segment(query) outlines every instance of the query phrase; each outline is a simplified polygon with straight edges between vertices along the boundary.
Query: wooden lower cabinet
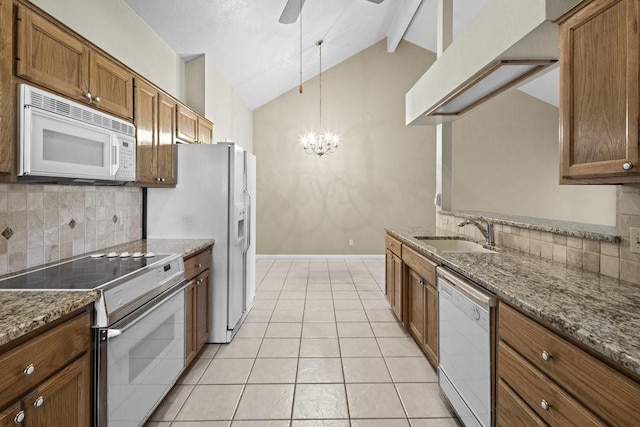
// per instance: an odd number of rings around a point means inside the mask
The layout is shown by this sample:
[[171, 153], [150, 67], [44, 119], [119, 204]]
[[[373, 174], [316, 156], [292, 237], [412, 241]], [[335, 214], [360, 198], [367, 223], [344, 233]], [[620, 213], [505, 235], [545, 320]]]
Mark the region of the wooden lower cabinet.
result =
[[[53, 426], [84, 427], [91, 425], [91, 389], [90, 314], [86, 312], [48, 330], [18, 346], [0, 355], [0, 391], [0, 427], [16, 426], [35, 427]], [[29, 366], [33, 366], [31, 374], [27, 375], [24, 370]]]
[[196, 336], [194, 323], [196, 311], [195, 284], [191, 283], [185, 290], [185, 366], [187, 366], [191, 363], [197, 354], [196, 347]]
[[438, 359], [438, 296], [436, 284], [436, 270], [437, 264], [408, 247], [404, 246], [402, 253], [402, 261], [404, 262], [406, 271], [404, 288], [408, 291], [407, 306], [408, 319], [407, 325], [411, 333], [423, 350], [433, 367], [437, 367]]
[[[612, 368], [534, 320], [501, 302], [498, 307], [497, 354], [497, 381], [506, 385], [519, 399], [518, 404], [524, 404], [528, 410], [549, 425], [573, 425], [586, 426], [615, 425], [625, 426], [637, 425], [640, 418], [640, 384]], [[498, 388], [497, 401], [498, 420], [500, 420], [500, 411], [515, 411], [513, 397]]]
[[196, 347], [198, 350], [203, 347], [209, 337], [209, 297], [210, 289], [209, 285], [210, 277], [210, 272], [209, 269], [196, 278], [195, 290], [196, 308], [195, 324], [196, 330]]
[[82, 427], [90, 425], [91, 416], [90, 407], [91, 361], [88, 353], [81, 358], [77, 360], [39, 386], [23, 399], [23, 406], [25, 410], [25, 426], [51, 426]]
[[0, 427], [16, 427], [16, 425], [19, 425], [19, 421], [20, 417], [24, 417], [24, 412], [21, 413], [22, 407], [20, 402], [16, 402], [10, 406], [0, 412]]
[[192, 281], [185, 290], [185, 311], [186, 315], [185, 332], [186, 340], [185, 357], [186, 361], [184, 365], [188, 366], [203, 347], [207, 341], [209, 336], [210, 314], [210, 261], [212, 248], [210, 247], [185, 259], [185, 274], [187, 279]]
[[428, 282], [425, 288], [425, 332], [425, 338], [423, 342], [423, 347], [428, 358], [434, 368], [436, 368], [438, 364], [438, 294], [437, 287]]
[[387, 249], [386, 258], [386, 266], [385, 264], [386, 274], [385, 286], [386, 292], [386, 297], [395, 315], [400, 322], [404, 322], [403, 309], [404, 309], [403, 298], [404, 294], [403, 289], [402, 259]]
[[425, 340], [425, 304], [426, 300], [425, 295], [425, 282], [415, 271], [410, 268], [407, 268], [407, 277], [408, 305], [409, 306], [407, 323], [410, 330], [414, 337], [419, 343], [423, 343]]
[[547, 424], [536, 415], [534, 411], [512, 390], [510, 386], [500, 379], [497, 386], [497, 397], [496, 420], [496, 425], [502, 427], [510, 427], [514, 426], [527, 427], [543, 427]]

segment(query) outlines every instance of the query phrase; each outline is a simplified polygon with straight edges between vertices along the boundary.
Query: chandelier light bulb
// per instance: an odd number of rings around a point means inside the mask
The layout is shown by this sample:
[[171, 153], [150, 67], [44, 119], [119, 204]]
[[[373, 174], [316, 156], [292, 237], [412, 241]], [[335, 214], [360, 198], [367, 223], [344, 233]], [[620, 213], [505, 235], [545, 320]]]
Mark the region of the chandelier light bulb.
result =
[[328, 131], [322, 129], [322, 46], [323, 41], [319, 40], [316, 44], [319, 48], [319, 66], [319, 119], [320, 129], [318, 133], [310, 132], [303, 134], [300, 138], [300, 143], [306, 153], [318, 155], [320, 157], [335, 152], [339, 145], [340, 139], [338, 134]]

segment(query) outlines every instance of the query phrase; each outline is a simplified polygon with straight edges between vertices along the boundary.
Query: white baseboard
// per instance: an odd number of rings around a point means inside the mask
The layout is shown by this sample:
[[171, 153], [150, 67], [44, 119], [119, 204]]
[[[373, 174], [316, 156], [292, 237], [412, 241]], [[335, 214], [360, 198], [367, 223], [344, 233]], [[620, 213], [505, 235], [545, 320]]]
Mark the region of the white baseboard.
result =
[[364, 259], [384, 259], [385, 255], [375, 255], [371, 254], [363, 255], [354, 255], [350, 254], [344, 255], [321, 255], [311, 254], [305, 255], [293, 254], [289, 255], [285, 254], [257, 254], [256, 257], [258, 259]]

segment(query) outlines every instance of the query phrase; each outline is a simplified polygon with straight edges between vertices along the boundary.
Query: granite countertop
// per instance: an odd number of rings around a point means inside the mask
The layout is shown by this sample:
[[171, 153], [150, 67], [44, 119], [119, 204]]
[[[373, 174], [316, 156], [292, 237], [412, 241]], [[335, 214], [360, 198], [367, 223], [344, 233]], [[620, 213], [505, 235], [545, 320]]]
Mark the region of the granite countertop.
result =
[[620, 242], [621, 238], [619, 230], [615, 226], [611, 226], [547, 219], [537, 218], [515, 215], [466, 210], [460, 211], [447, 211], [441, 210], [440, 214], [462, 218], [475, 219], [483, 219], [494, 223], [557, 234], [611, 242]]
[[[94, 302], [98, 296], [98, 292], [92, 291], [72, 291], [68, 292], [48, 291], [0, 291], [0, 346], [33, 331]], [[202, 250], [215, 243], [210, 239], [143, 239], [107, 248], [97, 252], [126, 252], [182, 253], [186, 257]], [[3, 278], [9, 277], [26, 272], [28, 269], [3, 276]], [[83, 257], [88, 254], [84, 254], [75, 258]], [[41, 268], [41, 266], [29, 270]]]
[[387, 228], [388, 233], [422, 254], [436, 260], [545, 323], [580, 342], [630, 371], [640, 375], [640, 287], [620, 280], [564, 265], [513, 250], [499, 248], [497, 253], [443, 253], [412, 236], [452, 237], [451, 232], [436, 232], [420, 227]]
[[98, 252], [151, 252], [159, 254], [182, 253], [185, 258], [196, 253], [215, 243], [214, 239], [142, 239], [104, 249]]

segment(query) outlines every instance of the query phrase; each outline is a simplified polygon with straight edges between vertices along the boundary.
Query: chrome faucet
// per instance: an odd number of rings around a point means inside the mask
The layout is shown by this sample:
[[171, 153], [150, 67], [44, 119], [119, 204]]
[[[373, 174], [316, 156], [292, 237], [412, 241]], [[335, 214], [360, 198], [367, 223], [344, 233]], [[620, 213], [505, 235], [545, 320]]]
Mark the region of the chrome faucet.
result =
[[479, 230], [485, 239], [486, 246], [495, 246], [494, 227], [493, 223], [485, 219], [486, 227], [474, 220], [467, 219], [458, 223], [458, 227], [463, 227], [467, 225], [475, 225]]

